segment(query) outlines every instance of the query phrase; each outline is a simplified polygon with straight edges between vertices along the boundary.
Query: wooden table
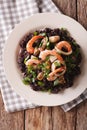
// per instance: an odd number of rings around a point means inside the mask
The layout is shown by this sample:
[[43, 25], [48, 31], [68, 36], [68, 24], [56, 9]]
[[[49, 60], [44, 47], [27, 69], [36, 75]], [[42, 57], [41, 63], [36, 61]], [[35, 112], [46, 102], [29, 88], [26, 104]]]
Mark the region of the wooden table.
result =
[[[60, 107], [42, 107], [33, 109], [29, 109], [24, 111], [12, 113], [13, 114], [9, 114], [4, 110], [4, 106], [1, 95], [0, 93], [0, 130], [87, 130], [87, 101], [85, 101], [70, 111], [65, 113]], [[79, 21], [87, 30], [87, 0], [54, 0], [54, 1], [59, 8], [60, 8], [63, 13], [72, 17]]]

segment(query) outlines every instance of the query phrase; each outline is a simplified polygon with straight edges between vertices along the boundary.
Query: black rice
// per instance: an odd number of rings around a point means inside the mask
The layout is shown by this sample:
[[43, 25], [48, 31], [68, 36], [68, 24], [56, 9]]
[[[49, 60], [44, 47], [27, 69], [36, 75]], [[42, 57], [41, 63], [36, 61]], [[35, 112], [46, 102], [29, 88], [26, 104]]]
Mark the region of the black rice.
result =
[[[73, 85], [75, 77], [81, 73], [80, 67], [79, 66], [81, 62], [82, 58], [81, 54], [80, 47], [73, 38], [72, 38], [67, 30], [62, 28], [62, 29], [57, 28], [53, 29], [49, 28], [47, 28], [40, 30], [36, 30], [37, 35], [41, 33], [46, 33], [47, 38], [48, 37], [51, 36], [59, 35], [60, 37], [60, 41], [65, 40], [69, 42], [71, 44], [72, 48], [73, 51], [71, 55], [70, 54], [67, 59], [67, 56], [63, 55], [61, 55], [65, 61], [66, 63], [67, 70], [65, 74], [64, 75], [65, 82], [64, 84], [60, 84], [55, 86], [53, 86], [53, 81], [49, 81], [45, 78], [42, 80], [43, 84], [43, 86], [38, 85], [38, 81], [36, 79], [33, 81], [29, 82], [29, 84], [33, 90], [38, 91], [48, 91], [52, 93], [58, 93], [60, 91], [70, 87]], [[34, 36], [34, 33], [30, 33], [26, 35], [22, 38], [22, 39], [19, 44], [20, 46], [20, 52], [19, 52], [17, 57], [17, 61], [19, 68], [20, 69], [24, 76], [22, 77], [24, 78], [28, 76], [32, 79], [33, 77], [33, 75], [31, 74], [28, 75], [26, 65], [25, 67], [24, 61], [26, 57], [30, 58], [31, 54], [29, 54], [26, 50], [26, 45], [30, 39]], [[36, 40], [36, 44], [33, 45], [35, 46], [39, 46], [39, 44], [41, 41], [42, 40], [38, 40], [37, 42]], [[41, 72], [41, 69], [40, 68], [36, 70], [35, 71], [36, 75], [37, 74]], [[50, 44], [50, 49], [53, 49], [54, 48], [53, 44]], [[66, 52], [68, 51], [64, 48], [61, 49]]]

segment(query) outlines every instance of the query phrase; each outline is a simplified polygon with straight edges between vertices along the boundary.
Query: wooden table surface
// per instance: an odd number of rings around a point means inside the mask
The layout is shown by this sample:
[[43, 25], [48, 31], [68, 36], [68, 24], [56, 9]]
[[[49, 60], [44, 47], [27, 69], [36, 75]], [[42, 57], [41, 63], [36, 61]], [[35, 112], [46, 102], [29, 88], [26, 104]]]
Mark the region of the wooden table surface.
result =
[[[60, 107], [42, 107], [33, 109], [29, 109], [24, 111], [17, 112], [9, 114], [5, 111], [4, 106], [1, 95], [0, 93], [0, 130], [87, 130], [87, 101], [85, 101], [70, 111], [65, 113]], [[87, 0], [53, 0], [63, 13], [72, 17], [78, 21], [87, 29]]]

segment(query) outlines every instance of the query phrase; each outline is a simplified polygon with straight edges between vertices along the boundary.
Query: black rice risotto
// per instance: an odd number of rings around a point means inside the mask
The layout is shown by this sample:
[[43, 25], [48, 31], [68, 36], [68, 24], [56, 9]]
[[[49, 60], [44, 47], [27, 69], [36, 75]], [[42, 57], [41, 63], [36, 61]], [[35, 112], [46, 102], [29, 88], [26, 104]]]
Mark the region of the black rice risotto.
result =
[[17, 60], [18, 66], [23, 76], [23, 82], [25, 85], [29, 85], [33, 90], [38, 91], [43, 91], [53, 93], [57, 93], [62, 90], [66, 88], [72, 87], [75, 77], [81, 73], [80, 69], [81, 57], [80, 47], [76, 42], [70, 35], [69, 31], [68, 31], [64, 28], [59, 29], [59, 28], [54, 29], [48, 28], [44, 28], [46, 29], [37, 30], [31, 33], [29, 33], [23, 37], [19, 44], [20, 48], [17, 56]]

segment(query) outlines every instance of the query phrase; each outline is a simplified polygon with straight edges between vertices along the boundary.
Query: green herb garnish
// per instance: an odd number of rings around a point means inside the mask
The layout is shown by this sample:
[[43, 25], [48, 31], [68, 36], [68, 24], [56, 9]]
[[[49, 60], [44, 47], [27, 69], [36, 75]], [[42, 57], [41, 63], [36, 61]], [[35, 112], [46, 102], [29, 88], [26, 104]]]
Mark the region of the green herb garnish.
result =
[[34, 36], [38, 35], [38, 32], [36, 31], [32, 34], [34, 34]]
[[22, 80], [25, 85], [29, 85], [29, 84], [31, 81], [32, 80], [28, 77], [26, 77]]
[[56, 67], [60, 67], [61, 65], [61, 63], [59, 62], [54, 62], [54, 63]]
[[38, 85], [40, 86], [44, 86], [44, 83], [42, 81], [38, 81]]
[[59, 80], [57, 78], [54, 82], [54, 86], [58, 85], [59, 84]]

